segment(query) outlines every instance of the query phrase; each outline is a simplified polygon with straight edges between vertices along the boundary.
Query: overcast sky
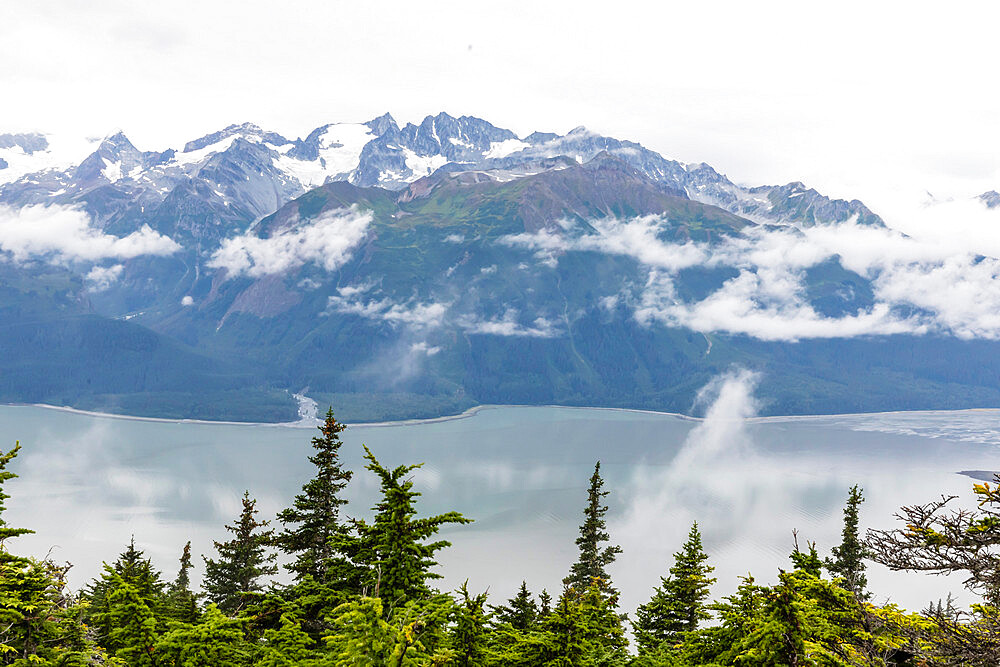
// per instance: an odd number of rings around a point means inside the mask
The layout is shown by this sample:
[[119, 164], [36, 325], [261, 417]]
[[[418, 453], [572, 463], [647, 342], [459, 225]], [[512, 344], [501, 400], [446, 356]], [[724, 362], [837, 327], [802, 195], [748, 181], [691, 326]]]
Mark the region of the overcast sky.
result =
[[[1000, 92], [996, 72], [996, 40], [1000, 3], [706, 2], [665, 3], [501, 2], [291, 2], [7, 0], [0, 5], [0, 129], [105, 134], [120, 128], [142, 149], [164, 149], [234, 122], [251, 121], [295, 138], [326, 122], [366, 120], [387, 111], [405, 123], [439, 111], [480, 116], [523, 135], [535, 130], [564, 132], [581, 124], [606, 135], [635, 140], [669, 157], [688, 162], [706, 161], [740, 183], [769, 184], [800, 180], [832, 196], [862, 199], [900, 229], [911, 227], [926, 190], [940, 198], [969, 196], [1000, 187]], [[940, 215], [925, 224], [940, 228]]]

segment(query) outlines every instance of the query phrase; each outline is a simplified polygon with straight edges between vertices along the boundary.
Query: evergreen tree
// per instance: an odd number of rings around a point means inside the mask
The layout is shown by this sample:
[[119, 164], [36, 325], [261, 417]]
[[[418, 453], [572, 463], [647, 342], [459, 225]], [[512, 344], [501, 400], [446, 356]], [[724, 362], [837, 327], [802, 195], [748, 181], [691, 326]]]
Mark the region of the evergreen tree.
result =
[[833, 558], [826, 560], [826, 568], [833, 576], [842, 578], [841, 584], [845, 589], [853, 592], [861, 599], [867, 599], [870, 595], [866, 592], [867, 580], [865, 573], [866, 566], [864, 562], [866, 551], [859, 537], [859, 506], [864, 501], [863, 490], [857, 485], [853, 485], [850, 490], [844, 510], [844, 521], [841, 544], [832, 548]]
[[358, 537], [351, 541], [355, 562], [363, 567], [367, 573], [364, 583], [366, 594], [385, 600], [387, 612], [408, 600], [424, 597], [432, 593], [427, 581], [441, 577], [430, 570], [437, 564], [434, 558], [436, 552], [451, 545], [449, 541], [423, 542], [438, 532], [443, 525], [451, 523], [466, 524], [472, 522], [456, 511], [415, 520], [415, 501], [421, 494], [412, 490], [413, 482], [404, 477], [420, 465], [400, 466], [390, 471], [379, 463], [369, 449], [365, 447], [365, 458], [370, 462], [366, 467], [380, 477], [382, 500], [373, 508], [375, 515], [370, 525], [360, 520], [354, 522]]
[[688, 537], [680, 551], [674, 554], [674, 565], [670, 567], [668, 578], [661, 577], [661, 586], [656, 588], [651, 600], [636, 610], [635, 636], [641, 650], [648, 652], [658, 648], [665, 643], [677, 643], [683, 633], [695, 631], [700, 621], [710, 617], [706, 605], [711, 585], [717, 580], [709, 576], [715, 569], [707, 564], [708, 556], [703, 550], [701, 536], [696, 521], [690, 529]]
[[584, 665], [625, 665], [627, 660], [626, 641], [621, 623], [623, 619], [614, 611], [613, 602], [596, 582], [581, 594], [572, 588], [568, 589], [543, 624], [544, 647], [530, 664], [569, 666]]
[[352, 476], [352, 472], [343, 468], [338, 454], [341, 446], [340, 434], [347, 426], [336, 421], [330, 407], [318, 436], [312, 439], [312, 447], [317, 451], [308, 459], [316, 468], [316, 476], [302, 487], [303, 492], [295, 497], [293, 506], [278, 513], [278, 520], [286, 527], [275, 537], [275, 544], [283, 551], [295, 557], [295, 561], [285, 567], [299, 579], [309, 574], [320, 583], [336, 582], [342, 573], [331, 571], [336, 554], [333, 544], [336, 538], [343, 538], [348, 531], [340, 519], [340, 509], [347, 501], [340, 496]]
[[0, 453], [0, 563], [19, 561], [18, 558], [10, 555], [7, 549], [6, 540], [35, 532], [29, 529], [9, 527], [2, 515], [6, 510], [5, 501], [11, 497], [3, 491], [3, 484], [11, 479], [16, 478], [16, 474], [6, 470], [7, 465], [15, 458], [20, 450], [20, 443], [16, 442], [14, 448], [5, 454]]
[[112, 565], [104, 563], [101, 575], [92, 581], [81, 597], [88, 603], [85, 619], [97, 630], [99, 644], [113, 653], [118, 647], [111, 635], [116, 621], [112, 611], [110, 599], [115, 590], [127, 584], [132, 592], [128, 594], [119, 594], [118, 598], [122, 600], [133, 594], [138, 597], [154, 619], [161, 610], [164, 603], [164, 585], [160, 572], [154, 569], [149, 558], [144, 558], [144, 552], [136, 548], [133, 535], [127, 547]]
[[552, 607], [552, 598], [545, 588], [541, 592], [539, 595], [539, 605], [538, 620], [542, 621], [551, 613]]
[[518, 630], [525, 630], [532, 629], [536, 624], [539, 614], [538, 607], [526, 586], [526, 582], [522, 581], [520, 589], [506, 604], [494, 608], [494, 614], [498, 623], [505, 623]]
[[241, 619], [227, 618], [215, 605], [209, 604], [205, 611], [204, 618], [196, 625], [178, 624], [170, 631], [159, 637], [154, 646], [154, 656], [159, 667], [243, 667], [248, 664], [248, 658], [252, 648], [244, 639]]
[[793, 563], [795, 571], [803, 571], [816, 578], [820, 578], [823, 565], [823, 561], [819, 557], [816, 547], [815, 542], [807, 542], [808, 552], [801, 551], [798, 544], [797, 536], [797, 532], [793, 530], [793, 536], [794, 546], [793, 551], [789, 556]]
[[333, 631], [324, 638], [330, 651], [328, 664], [342, 666], [384, 667], [388, 666], [415, 667], [447, 664], [454, 654], [445, 645], [447, 636], [445, 631], [454, 603], [448, 596], [438, 595], [419, 601], [410, 601], [387, 612], [380, 598], [359, 597], [337, 608], [333, 617]]
[[269, 521], [257, 521], [256, 501], [246, 491], [242, 499], [242, 510], [236, 524], [224, 527], [235, 536], [232, 540], [225, 542], [213, 542], [219, 556], [217, 560], [205, 558], [206, 571], [203, 586], [208, 598], [224, 613], [232, 614], [243, 607], [245, 594], [263, 590], [261, 578], [275, 573], [277, 569], [273, 563], [276, 556], [267, 552], [273, 533], [269, 530], [257, 530], [267, 526]]
[[579, 593], [585, 591], [596, 581], [604, 593], [612, 597], [615, 593], [606, 569], [622, 551], [620, 546], [614, 545], [602, 546], [611, 539], [606, 530], [605, 516], [608, 510], [607, 506], [602, 504], [604, 499], [611, 492], [603, 490], [603, 480], [600, 475], [600, 461], [597, 461], [590, 483], [587, 506], [584, 511], [585, 520], [580, 529], [580, 535], [576, 541], [579, 551], [579, 559], [571, 568], [570, 574], [562, 581], [565, 586], [575, 588]]
[[101, 644], [117, 658], [121, 659], [130, 667], [158, 667], [155, 650], [159, 635], [157, 619], [140, 591], [118, 574], [111, 571], [106, 599], [108, 611], [102, 615], [102, 622], [108, 630], [107, 639]]
[[188, 623], [195, 623], [198, 618], [197, 596], [190, 590], [190, 579], [188, 571], [194, 567], [191, 561], [191, 542], [187, 541], [183, 549], [180, 559], [180, 568], [176, 578], [167, 589], [167, 613], [173, 619]]
[[33, 665], [71, 665], [90, 663], [91, 647], [84, 635], [84, 628], [79, 619], [80, 609], [65, 591], [65, 575], [70, 566], [60, 567], [49, 561], [41, 561], [12, 555], [8, 550], [7, 540], [34, 532], [28, 529], [9, 527], [3, 515], [6, 510], [4, 501], [11, 497], [3, 491], [4, 483], [18, 476], [6, 469], [21, 448], [17, 442], [13, 449], [6, 453], [0, 452], [0, 664]]
[[453, 625], [451, 647], [453, 654], [452, 663], [464, 667], [479, 667], [486, 664], [488, 655], [487, 640], [487, 614], [485, 610], [487, 594], [483, 593], [473, 596], [468, 593], [467, 581], [457, 590], [462, 597], [457, 601], [453, 615]]

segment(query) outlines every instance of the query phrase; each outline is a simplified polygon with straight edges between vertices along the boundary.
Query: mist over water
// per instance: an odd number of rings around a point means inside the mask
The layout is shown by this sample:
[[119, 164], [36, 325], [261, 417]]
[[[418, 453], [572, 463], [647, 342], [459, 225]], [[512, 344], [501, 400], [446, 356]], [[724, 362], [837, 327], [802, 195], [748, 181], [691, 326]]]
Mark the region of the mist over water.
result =
[[[352, 426], [344, 434], [343, 458], [356, 473], [348, 489], [348, 515], [367, 516], [379, 493], [374, 476], [362, 469], [361, 444], [366, 443], [385, 466], [425, 461], [413, 474], [423, 515], [457, 509], [476, 522], [444, 532], [454, 546], [442, 552], [442, 588], [453, 588], [468, 578], [471, 590], [490, 589], [492, 603], [501, 604], [524, 579], [531, 590], [556, 592], [576, 555], [575, 541], [595, 460], [599, 460], [609, 494], [609, 533], [625, 550], [610, 570], [627, 612], [646, 600], [696, 520], [718, 578], [716, 596], [735, 591], [739, 576], [752, 572], [759, 581], [775, 581], [779, 568], [788, 568], [794, 528], [801, 542], [816, 541], [822, 555], [839, 542], [844, 499], [852, 483], [864, 486], [863, 527], [892, 527], [895, 508], [954, 492], [971, 505], [971, 479], [955, 473], [960, 470], [1000, 470], [997, 410], [757, 419], [753, 374], [734, 370], [708, 385], [700, 396], [701, 421], [661, 414], [578, 408], [494, 408], [460, 420], [392, 426]], [[161, 423], [106, 418], [25, 407], [0, 407], [0, 443], [6, 449], [18, 438], [24, 447], [12, 467], [21, 477], [8, 484], [7, 523], [38, 531], [9, 544], [13, 551], [74, 562], [70, 586], [81, 587], [124, 548], [131, 534], [169, 579], [174, 576], [182, 544], [191, 539], [195, 553], [211, 555], [211, 541], [227, 537], [222, 526], [235, 518], [244, 488], [256, 497], [265, 519], [287, 505], [313, 473], [307, 460], [314, 429], [282, 426]], [[871, 566], [869, 579], [877, 601], [888, 597], [914, 610], [960, 585], [940, 578], [892, 573]]]

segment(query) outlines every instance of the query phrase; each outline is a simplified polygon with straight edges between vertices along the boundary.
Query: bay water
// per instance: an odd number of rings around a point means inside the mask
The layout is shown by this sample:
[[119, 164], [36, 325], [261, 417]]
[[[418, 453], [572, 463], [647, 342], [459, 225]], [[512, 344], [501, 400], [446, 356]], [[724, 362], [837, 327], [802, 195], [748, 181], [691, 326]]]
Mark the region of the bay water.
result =
[[[344, 432], [342, 456], [355, 475], [347, 490], [347, 515], [367, 518], [378, 495], [377, 478], [364, 468], [362, 443], [387, 467], [423, 462], [412, 474], [422, 515], [457, 510], [476, 522], [447, 528], [441, 534], [454, 545], [440, 553], [440, 588], [451, 589], [468, 580], [471, 592], [489, 589], [491, 603], [500, 604], [525, 580], [533, 592], [545, 588], [556, 595], [573, 559], [589, 479], [598, 459], [609, 496], [608, 529], [624, 551], [610, 571], [626, 612], [647, 599], [695, 520], [698, 524], [717, 577], [716, 596], [734, 592], [740, 576], [752, 573], [760, 582], [774, 582], [779, 568], [788, 568], [794, 528], [801, 547], [814, 540], [823, 556], [840, 540], [843, 504], [852, 483], [864, 486], [863, 527], [894, 527], [893, 512], [901, 505], [927, 502], [943, 494], [957, 494], [964, 506], [972, 506], [972, 479], [958, 471], [1000, 471], [1000, 411], [923, 412], [810, 417], [754, 418], [750, 390], [736, 383], [719, 391], [704, 420], [656, 413], [561, 407], [491, 407], [462, 418], [423, 423], [351, 426]], [[190, 539], [195, 553], [214, 556], [212, 541], [230, 538], [222, 526], [237, 518], [244, 489], [256, 498], [264, 519], [288, 505], [314, 471], [308, 461], [314, 426], [167, 422], [127, 419], [23, 406], [0, 406], [0, 444], [6, 451], [18, 439], [24, 448], [10, 468], [20, 476], [7, 484], [7, 524], [37, 531], [7, 544], [10, 551], [74, 563], [69, 584], [78, 590], [121, 552], [131, 536], [169, 580], [175, 576], [183, 543]], [[958, 579], [892, 572], [870, 565], [869, 580], [876, 602], [889, 599], [915, 611], [961, 586]], [[203, 564], [196, 558], [195, 582]]]

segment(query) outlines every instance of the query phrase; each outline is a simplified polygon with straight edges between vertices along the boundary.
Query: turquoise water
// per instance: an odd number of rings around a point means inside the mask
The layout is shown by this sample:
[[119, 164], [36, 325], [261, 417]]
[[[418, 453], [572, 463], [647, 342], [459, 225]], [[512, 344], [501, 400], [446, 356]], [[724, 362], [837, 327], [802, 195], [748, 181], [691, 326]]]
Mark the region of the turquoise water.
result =
[[[972, 480], [956, 473], [961, 470], [1000, 470], [1000, 414], [996, 411], [936, 412], [794, 418], [744, 419], [721, 408], [704, 423], [669, 415], [576, 408], [511, 407], [486, 409], [465, 419], [393, 426], [353, 426], [344, 433], [344, 459], [357, 473], [349, 488], [349, 514], [363, 517], [377, 496], [374, 476], [361, 469], [362, 442], [386, 465], [425, 462], [414, 475], [423, 513], [459, 510], [476, 522], [446, 531], [454, 546], [442, 555], [443, 586], [452, 588], [468, 578], [471, 590], [488, 589], [497, 604], [525, 579], [531, 589], [557, 591], [575, 555], [574, 542], [594, 462], [599, 459], [610, 494], [609, 530], [625, 551], [611, 571], [626, 611], [647, 598], [695, 519], [699, 522], [719, 579], [716, 594], [728, 594], [748, 570], [762, 581], [772, 581], [792, 546], [792, 529], [826, 553], [839, 539], [842, 505], [849, 486], [857, 482], [867, 489], [862, 522], [871, 527], [891, 527], [894, 508], [954, 492], [969, 500]], [[35, 407], [0, 407], [0, 444], [6, 448], [18, 439], [25, 448], [12, 467], [21, 477], [8, 484], [8, 523], [38, 531], [9, 545], [13, 551], [73, 562], [70, 584], [78, 588], [97, 572], [101, 560], [114, 560], [131, 535], [170, 579], [174, 576], [182, 545], [190, 538], [196, 553], [210, 554], [212, 540], [227, 537], [222, 526], [236, 518], [243, 489], [249, 489], [266, 517], [284, 507], [313, 472], [307, 461], [313, 429], [287, 426], [149, 422], [70, 413]], [[888, 596], [913, 609], [957, 586], [939, 578], [889, 573], [875, 568], [869, 578], [878, 600]]]

